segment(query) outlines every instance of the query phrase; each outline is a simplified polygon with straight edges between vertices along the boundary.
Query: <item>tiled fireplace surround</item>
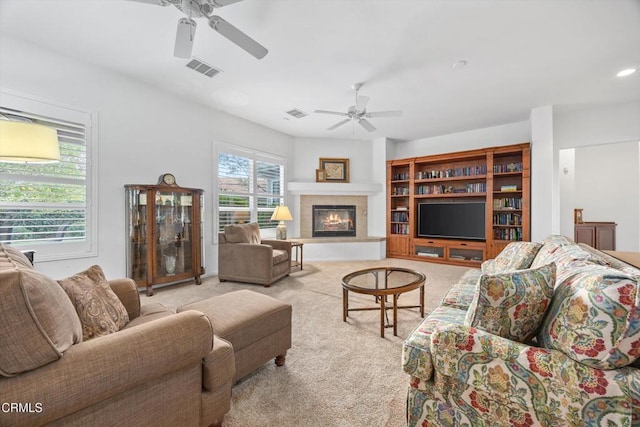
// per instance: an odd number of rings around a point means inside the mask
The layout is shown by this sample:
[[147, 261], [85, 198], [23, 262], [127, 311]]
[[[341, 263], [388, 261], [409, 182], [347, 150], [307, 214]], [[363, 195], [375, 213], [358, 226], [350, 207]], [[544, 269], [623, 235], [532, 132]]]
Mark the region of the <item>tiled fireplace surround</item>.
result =
[[[380, 199], [384, 194], [384, 186], [380, 184], [368, 183], [335, 183], [297, 182], [289, 182], [288, 189], [292, 195], [290, 202], [294, 209], [294, 221], [298, 221], [297, 236], [292, 236], [293, 240], [304, 242], [304, 261], [321, 261], [370, 260], [383, 260], [386, 255], [386, 239], [383, 232], [378, 236], [369, 235], [372, 218], [375, 223], [377, 217], [371, 217], [371, 206], [372, 198]], [[356, 237], [312, 237], [312, 205], [356, 205]]]
[[[340, 196], [332, 195], [300, 195], [300, 238], [305, 239], [312, 239], [312, 205], [356, 205], [356, 238], [348, 237], [342, 238], [352, 240], [366, 238], [368, 233], [367, 214], [367, 196], [349, 195]], [[337, 239], [335, 238], [322, 238], [325, 239]]]

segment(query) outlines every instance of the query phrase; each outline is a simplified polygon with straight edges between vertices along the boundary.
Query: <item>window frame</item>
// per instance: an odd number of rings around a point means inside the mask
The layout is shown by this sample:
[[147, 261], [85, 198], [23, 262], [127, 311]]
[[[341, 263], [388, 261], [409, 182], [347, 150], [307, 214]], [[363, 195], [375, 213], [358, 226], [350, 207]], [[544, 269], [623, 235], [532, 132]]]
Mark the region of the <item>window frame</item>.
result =
[[[213, 242], [217, 244], [220, 225], [220, 211], [219, 198], [221, 194], [218, 184], [219, 174], [219, 170], [218, 157], [222, 153], [247, 158], [252, 161], [251, 184], [251, 190], [246, 194], [249, 198], [249, 213], [251, 222], [258, 222], [258, 212], [267, 210], [269, 208], [260, 208], [258, 205], [258, 199], [271, 197], [267, 194], [260, 194], [257, 190], [257, 185], [258, 175], [256, 172], [256, 163], [262, 161], [281, 165], [283, 170], [281, 195], [282, 204], [287, 205], [287, 158], [283, 156], [271, 153], [260, 151], [237, 145], [222, 143], [216, 143], [214, 151], [213, 168], [214, 181], [213, 186], [214, 190], [213, 199], [213, 211], [215, 216], [213, 230]], [[263, 238], [275, 238], [276, 230], [275, 226], [272, 228], [260, 228], [261, 234]]]
[[35, 96], [4, 88], [0, 88], [0, 106], [19, 111], [23, 111], [25, 115], [32, 114], [48, 118], [52, 121], [66, 121], [84, 125], [85, 131], [86, 177], [85, 183], [86, 211], [86, 238], [82, 241], [67, 241], [43, 243], [15, 244], [14, 247], [21, 250], [32, 250], [36, 252], [36, 258], [37, 262], [65, 260], [97, 256], [98, 218], [98, 202], [97, 181], [98, 171], [97, 164], [98, 142], [97, 112], [63, 104], [59, 102]]

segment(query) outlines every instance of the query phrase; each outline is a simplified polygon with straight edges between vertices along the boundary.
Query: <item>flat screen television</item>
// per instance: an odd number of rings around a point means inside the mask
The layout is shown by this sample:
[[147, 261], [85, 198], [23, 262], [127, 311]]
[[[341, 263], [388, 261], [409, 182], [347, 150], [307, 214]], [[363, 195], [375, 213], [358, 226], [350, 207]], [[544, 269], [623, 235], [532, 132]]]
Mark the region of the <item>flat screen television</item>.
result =
[[418, 203], [418, 222], [417, 233], [419, 237], [442, 238], [453, 238], [471, 240], [485, 240], [485, 202], [438, 202], [434, 203]]

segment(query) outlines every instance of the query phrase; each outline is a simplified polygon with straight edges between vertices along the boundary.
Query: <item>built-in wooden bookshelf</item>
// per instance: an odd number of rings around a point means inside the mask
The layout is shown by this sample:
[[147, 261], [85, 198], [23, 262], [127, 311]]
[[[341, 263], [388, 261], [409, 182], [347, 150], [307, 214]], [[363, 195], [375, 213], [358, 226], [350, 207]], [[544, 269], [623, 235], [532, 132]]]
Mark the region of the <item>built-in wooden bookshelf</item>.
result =
[[[530, 241], [530, 143], [496, 147], [452, 153], [387, 161], [387, 256], [466, 265], [478, 265], [486, 259], [493, 258], [511, 241]], [[468, 240], [462, 239], [418, 236], [418, 206], [422, 203], [433, 203], [438, 202], [483, 202], [485, 227], [484, 240]]]
[[412, 209], [411, 210], [412, 198], [411, 177], [413, 173], [413, 164], [409, 161], [399, 161], [395, 162], [388, 162], [387, 169], [388, 184], [387, 189], [388, 208], [387, 227], [387, 251], [390, 256], [403, 256], [407, 254], [409, 249], [409, 237], [412, 233], [411, 221]]

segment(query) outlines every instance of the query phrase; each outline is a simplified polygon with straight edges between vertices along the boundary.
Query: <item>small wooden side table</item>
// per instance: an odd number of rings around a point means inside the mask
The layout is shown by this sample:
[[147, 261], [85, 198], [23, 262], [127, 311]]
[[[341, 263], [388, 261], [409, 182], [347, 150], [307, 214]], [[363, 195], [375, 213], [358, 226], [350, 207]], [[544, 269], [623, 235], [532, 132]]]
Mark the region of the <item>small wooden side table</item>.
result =
[[299, 268], [301, 271], [303, 268], [303, 247], [304, 243], [303, 242], [295, 241], [290, 241], [293, 250], [294, 247], [295, 249], [295, 259], [292, 259], [291, 265], [291, 269], [300, 267]]

